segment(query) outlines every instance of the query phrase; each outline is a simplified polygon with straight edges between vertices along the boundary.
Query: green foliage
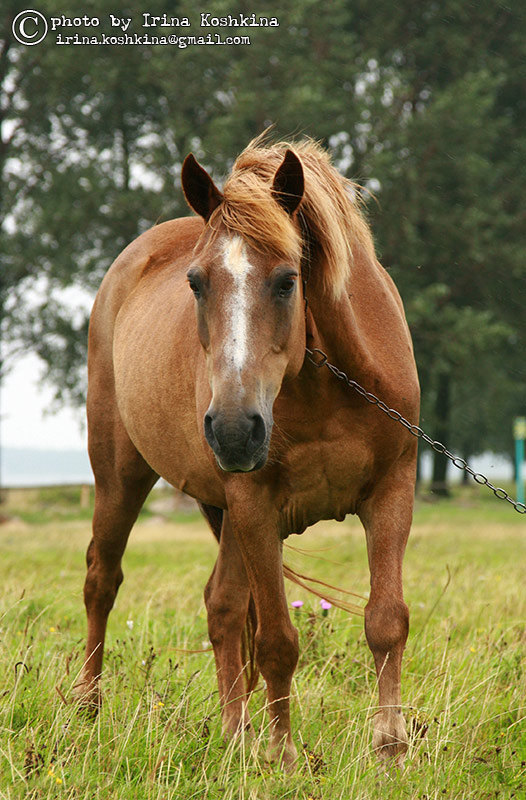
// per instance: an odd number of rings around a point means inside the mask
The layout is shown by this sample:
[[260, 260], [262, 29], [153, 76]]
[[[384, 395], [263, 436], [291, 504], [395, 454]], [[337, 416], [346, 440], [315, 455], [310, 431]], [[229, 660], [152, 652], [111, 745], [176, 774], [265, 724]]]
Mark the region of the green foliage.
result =
[[[422, 422], [438, 436], [448, 435], [448, 444], [468, 455], [490, 448], [503, 452], [511, 451], [511, 419], [525, 408], [526, 370], [520, 355], [526, 341], [524, 306], [526, 275], [524, 267], [524, 237], [517, 224], [522, 212], [517, 190], [524, 192], [524, 178], [517, 168], [517, 156], [524, 152], [524, 104], [518, 93], [517, 77], [525, 73], [516, 34], [525, 24], [511, 9], [486, 2], [470, 5], [450, 0], [446, 5], [423, 2], [418, 9], [396, 8], [385, 29], [378, 24], [387, 16], [387, 3], [367, 10], [367, 28], [361, 31], [376, 50], [370, 121], [373, 138], [362, 159], [369, 175], [379, 180], [379, 207], [371, 206], [372, 222], [384, 263], [390, 268], [406, 302], [423, 392]], [[440, 390], [447, 383], [451, 402], [445, 404]], [[379, 40], [378, 30], [388, 31]]]

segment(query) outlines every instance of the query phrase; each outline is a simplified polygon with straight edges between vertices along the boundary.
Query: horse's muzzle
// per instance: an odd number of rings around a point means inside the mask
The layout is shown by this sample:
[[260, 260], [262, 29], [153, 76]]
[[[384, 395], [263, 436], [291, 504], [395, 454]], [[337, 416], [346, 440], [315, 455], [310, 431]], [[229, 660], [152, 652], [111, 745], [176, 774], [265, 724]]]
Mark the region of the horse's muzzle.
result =
[[260, 469], [266, 463], [272, 425], [272, 420], [268, 423], [259, 412], [239, 410], [235, 415], [229, 414], [216, 410], [211, 405], [204, 418], [204, 430], [206, 439], [214, 453], [218, 464], [226, 472], [246, 472]]

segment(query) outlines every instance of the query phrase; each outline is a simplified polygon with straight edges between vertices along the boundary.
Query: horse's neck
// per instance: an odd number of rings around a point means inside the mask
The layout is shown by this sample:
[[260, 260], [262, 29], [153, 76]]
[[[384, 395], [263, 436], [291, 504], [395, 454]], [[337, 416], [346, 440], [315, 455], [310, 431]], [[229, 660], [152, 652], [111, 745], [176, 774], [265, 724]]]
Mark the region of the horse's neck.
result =
[[318, 348], [327, 354], [329, 361], [344, 371], [356, 378], [369, 376], [374, 368], [374, 363], [366, 334], [361, 328], [353, 308], [352, 297], [347, 292], [338, 301], [331, 298], [313, 299], [309, 304], [306, 327], [307, 337], [307, 345], [310, 349]]

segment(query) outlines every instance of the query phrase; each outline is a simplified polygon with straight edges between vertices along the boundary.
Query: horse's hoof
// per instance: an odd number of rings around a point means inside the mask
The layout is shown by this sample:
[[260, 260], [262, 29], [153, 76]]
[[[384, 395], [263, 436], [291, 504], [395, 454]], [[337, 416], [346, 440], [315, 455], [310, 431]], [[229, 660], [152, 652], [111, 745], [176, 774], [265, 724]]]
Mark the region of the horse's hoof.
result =
[[286, 773], [292, 773], [296, 768], [298, 761], [298, 755], [297, 750], [291, 739], [288, 739], [284, 745], [283, 741], [270, 744], [267, 753], [267, 761], [273, 764], [278, 764]]
[[73, 696], [79, 710], [83, 715], [93, 719], [97, 716], [101, 705], [101, 694], [98, 685], [94, 685], [85, 681], [81, 681], [73, 687]]
[[398, 725], [393, 733], [389, 733], [384, 729], [379, 728], [375, 729], [373, 736], [373, 749], [378, 760], [380, 768], [388, 772], [391, 768], [402, 769], [404, 764], [406, 754], [408, 747], [408, 742], [405, 724], [402, 720], [402, 723]]
[[251, 722], [250, 715], [245, 707], [241, 716], [237, 715], [227, 715], [223, 712], [222, 729], [222, 734], [225, 739], [235, 739], [240, 738], [249, 739], [254, 737], [254, 731]]

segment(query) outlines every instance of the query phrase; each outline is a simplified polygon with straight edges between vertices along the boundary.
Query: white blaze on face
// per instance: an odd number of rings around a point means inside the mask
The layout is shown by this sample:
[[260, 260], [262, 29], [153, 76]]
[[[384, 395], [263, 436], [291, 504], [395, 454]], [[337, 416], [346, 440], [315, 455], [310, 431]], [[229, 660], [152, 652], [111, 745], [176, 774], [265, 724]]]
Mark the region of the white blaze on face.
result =
[[223, 266], [233, 278], [233, 286], [227, 307], [227, 312], [229, 316], [224, 347], [224, 354], [228, 363], [233, 365], [238, 373], [240, 373], [246, 360], [248, 351], [250, 298], [248, 282], [252, 267], [246, 256], [245, 244], [240, 237], [235, 236], [226, 241], [223, 248]]

